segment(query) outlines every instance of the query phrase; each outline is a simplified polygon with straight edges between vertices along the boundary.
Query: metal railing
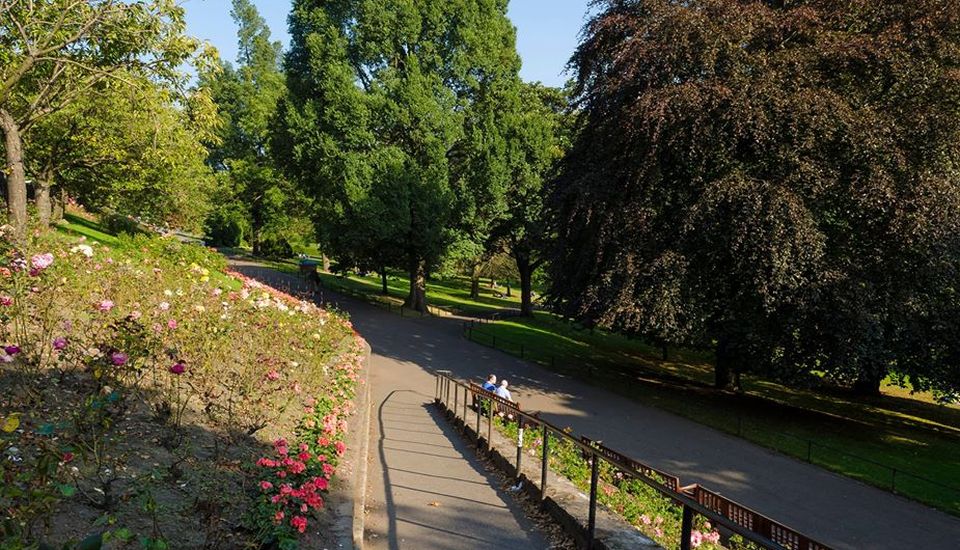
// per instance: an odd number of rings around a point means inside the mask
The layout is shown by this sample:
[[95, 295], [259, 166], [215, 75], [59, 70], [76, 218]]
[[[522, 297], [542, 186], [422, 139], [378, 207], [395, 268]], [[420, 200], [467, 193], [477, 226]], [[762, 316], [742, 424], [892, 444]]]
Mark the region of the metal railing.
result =
[[[589, 492], [588, 520], [584, 528], [589, 547], [593, 547], [596, 531], [597, 493], [599, 485], [600, 462], [604, 462], [624, 476], [638, 480], [682, 507], [680, 550], [690, 550], [694, 516], [698, 515], [745, 540], [770, 550], [829, 550], [828, 546], [814, 541], [800, 533], [698, 485], [682, 488], [677, 477], [649, 467], [622, 454], [558, 428], [537, 415], [523, 411], [518, 403], [507, 401], [473, 383], [463, 383], [451, 377], [449, 371], [437, 371], [434, 401], [455, 418], [459, 416], [465, 427], [474, 420], [468, 418], [468, 405], [475, 402], [476, 430], [478, 449], [482, 443], [490, 450], [495, 412], [511, 415], [520, 427], [518, 438], [515, 475], [520, 476], [523, 453], [523, 432], [530, 426], [540, 434], [542, 450], [539, 492], [541, 500], [547, 499], [547, 489], [551, 440], [564, 442], [577, 448], [588, 461], [591, 469]], [[482, 434], [484, 417], [486, 421], [486, 438]]]

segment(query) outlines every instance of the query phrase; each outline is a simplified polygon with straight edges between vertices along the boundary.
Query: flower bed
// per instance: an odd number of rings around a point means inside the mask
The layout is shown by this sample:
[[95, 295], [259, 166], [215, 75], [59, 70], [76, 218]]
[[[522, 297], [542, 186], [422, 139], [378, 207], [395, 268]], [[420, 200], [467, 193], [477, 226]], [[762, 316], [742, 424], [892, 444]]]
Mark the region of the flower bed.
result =
[[209, 249], [159, 238], [121, 237], [116, 247], [45, 233], [20, 244], [0, 238], [0, 475], [0, 548], [19, 548], [84, 540], [92, 548], [115, 541], [137, 541], [143, 548], [237, 547], [263, 544], [292, 549], [304, 537], [323, 537], [314, 518], [345, 448], [344, 435], [359, 379], [363, 344], [346, 319], [226, 270], [224, 258]]

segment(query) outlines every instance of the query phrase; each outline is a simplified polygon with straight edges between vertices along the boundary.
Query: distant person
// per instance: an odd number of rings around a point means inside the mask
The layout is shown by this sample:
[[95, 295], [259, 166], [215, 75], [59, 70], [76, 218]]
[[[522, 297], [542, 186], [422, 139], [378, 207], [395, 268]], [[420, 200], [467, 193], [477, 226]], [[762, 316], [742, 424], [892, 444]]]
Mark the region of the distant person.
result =
[[508, 401], [513, 402], [513, 400], [510, 392], [508, 389], [508, 381], [505, 379], [500, 382], [500, 386], [496, 388], [495, 393], [498, 396]]
[[482, 389], [493, 392], [497, 391], [497, 378], [495, 374], [490, 374], [487, 379], [482, 385]]

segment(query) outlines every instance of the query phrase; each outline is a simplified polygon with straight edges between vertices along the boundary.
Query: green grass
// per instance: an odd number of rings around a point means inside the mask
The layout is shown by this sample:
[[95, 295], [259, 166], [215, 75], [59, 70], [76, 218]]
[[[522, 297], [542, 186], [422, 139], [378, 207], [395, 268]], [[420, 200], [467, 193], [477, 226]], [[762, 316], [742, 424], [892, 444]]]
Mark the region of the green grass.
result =
[[97, 223], [73, 214], [65, 213], [64, 218], [57, 226], [57, 229], [65, 233], [83, 236], [98, 242], [112, 246], [118, 244], [117, 237], [107, 232]]

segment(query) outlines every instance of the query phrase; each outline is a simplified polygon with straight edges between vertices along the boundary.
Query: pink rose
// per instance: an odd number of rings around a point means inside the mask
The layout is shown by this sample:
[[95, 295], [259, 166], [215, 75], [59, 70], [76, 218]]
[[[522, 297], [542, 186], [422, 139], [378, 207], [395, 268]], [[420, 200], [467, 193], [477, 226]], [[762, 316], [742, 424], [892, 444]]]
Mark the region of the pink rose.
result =
[[36, 255], [31, 258], [31, 266], [39, 272], [49, 267], [54, 261], [54, 256], [50, 253], [45, 253]]
[[95, 308], [99, 311], [104, 312], [108, 312], [114, 308], [115, 304], [111, 300], [105, 299], [95, 303]]

